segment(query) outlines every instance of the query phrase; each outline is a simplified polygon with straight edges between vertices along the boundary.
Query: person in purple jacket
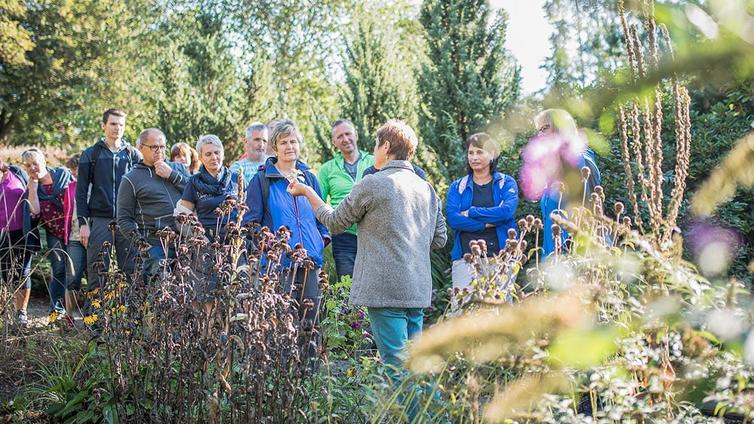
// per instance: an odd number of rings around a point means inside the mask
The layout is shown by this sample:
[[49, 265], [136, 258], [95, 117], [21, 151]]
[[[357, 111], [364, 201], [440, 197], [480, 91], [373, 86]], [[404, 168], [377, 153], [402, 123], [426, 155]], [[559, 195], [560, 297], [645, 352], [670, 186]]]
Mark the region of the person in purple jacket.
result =
[[[470, 136], [467, 141], [467, 175], [454, 181], [448, 189], [446, 209], [448, 224], [455, 232], [453, 248], [451, 252], [452, 266], [452, 279], [453, 287], [463, 288], [468, 287], [474, 278], [474, 272], [471, 266], [463, 261], [464, 254], [472, 252], [468, 243], [474, 240], [485, 240], [487, 247], [487, 257], [495, 256], [505, 245], [509, 228], [516, 230], [515, 215], [518, 203], [518, 189], [515, 179], [496, 170], [500, 151], [497, 143], [486, 133], [477, 133]], [[492, 273], [495, 267], [490, 265], [483, 271]]]

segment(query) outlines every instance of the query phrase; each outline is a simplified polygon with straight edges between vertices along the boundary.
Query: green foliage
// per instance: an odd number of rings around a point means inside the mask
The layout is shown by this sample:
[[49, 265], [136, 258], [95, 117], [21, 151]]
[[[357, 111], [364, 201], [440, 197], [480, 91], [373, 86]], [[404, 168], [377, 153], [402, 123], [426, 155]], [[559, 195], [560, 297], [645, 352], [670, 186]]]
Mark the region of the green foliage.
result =
[[215, 134], [228, 145], [230, 151], [225, 154], [230, 161], [238, 152], [241, 116], [246, 105], [244, 96], [245, 86], [242, 75], [231, 52], [231, 46], [225, 36], [225, 30], [219, 16], [190, 10], [170, 16], [169, 20], [163, 27], [165, 45], [162, 49], [163, 59], [155, 65], [159, 91], [155, 93], [158, 119], [155, 125], [162, 129], [171, 142], [188, 142], [191, 146], [201, 134]]
[[404, 110], [401, 91], [390, 73], [398, 68], [388, 61], [386, 40], [375, 28], [375, 22], [358, 23], [355, 39], [346, 46], [345, 81], [344, 89], [340, 93], [340, 103], [344, 105], [341, 116], [351, 119], [359, 136], [360, 148], [371, 152], [374, 146], [374, 132], [383, 123], [389, 119], [402, 116]]
[[504, 48], [506, 17], [502, 12], [492, 19], [488, 0], [459, 0], [451, 1], [425, 0], [422, 5], [419, 19], [426, 31], [428, 63], [423, 65], [417, 77], [418, 92], [422, 102], [419, 115], [419, 127], [422, 139], [435, 152], [441, 175], [448, 180], [456, 178], [464, 172], [466, 159], [464, 144], [467, 137], [475, 132], [484, 130], [493, 122], [503, 117], [502, 113], [518, 99], [520, 79], [519, 69], [507, 55]]
[[330, 286], [325, 294], [323, 317], [321, 323], [324, 344], [328, 349], [331, 360], [356, 358], [364, 354], [372, 348], [372, 337], [370, 333], [369, 320], [363, 307], [348, 305], [351, 283], [350, 276], [344, 276], [341, 280]]
[[34, 43], [31, 39], [31, 34], [21, 24], [20, 20], [26, 16], [27, 8], [23, 1], [17, 0], [0, 0], [0, 9], [4, 12], [0, 17], [0, 67], [10, 66], [27, 65], [30, 64], [24, 55], [34, 47]]

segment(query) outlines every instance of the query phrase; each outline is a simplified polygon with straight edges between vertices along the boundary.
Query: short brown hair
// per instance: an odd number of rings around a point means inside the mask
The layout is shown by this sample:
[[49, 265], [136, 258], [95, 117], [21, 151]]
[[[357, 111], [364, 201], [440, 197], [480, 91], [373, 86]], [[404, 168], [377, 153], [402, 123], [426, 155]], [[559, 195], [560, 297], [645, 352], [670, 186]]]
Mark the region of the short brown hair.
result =
[[191, 146], [184, 142], [179, 142], [172, 146], [170, 156], [170, 160], [173, 161], [180, 153], [189, 158], [191, 163], [189, 167], [189, 172], [192, 174], [199, 170], [200, 164], [199, 156], [197, 151]]
[[411, 160], [416, 150], [418, 143], [417, 137], [413, 129], [402, 120], [395, 119], [391, 119], [381, 126], [376, 133], [376, 140], [377, 146], [382, 146], [385, 142], [389, 142], [390, 144], [387, 154], [394, 157], [397, 160]]
[[111, 108], [105, 111], [102, 116], [102, 122], [103, 124], [107, 123], [109, 116], [113, 115], [114, 116], [121, 117], [125, 118], [128, 115], [123, 111], [119, 109]]
[[71, 170], [76, 169], [78, 169], [80, 161], [80, 154], [74, 154], [68, 158], [65, 164], [65, 166]]
[[277, 122], [272, 130], [270, 135], [269, 142], [273, 147], [274, 150], [277, 151], [277, 142], [279, 138], [292, 135], [290, 134], [294, 134], [299, 143], [302, 143], [302, 136], [295, 122], [289, 119], [285, 119]]

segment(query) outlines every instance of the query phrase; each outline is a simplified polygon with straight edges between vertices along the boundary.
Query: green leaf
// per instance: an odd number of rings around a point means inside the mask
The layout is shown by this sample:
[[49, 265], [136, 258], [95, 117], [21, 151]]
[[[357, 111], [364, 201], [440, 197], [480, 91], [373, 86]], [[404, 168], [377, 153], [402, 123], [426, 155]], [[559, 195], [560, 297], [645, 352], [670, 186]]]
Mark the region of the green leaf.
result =
[[563, 331], [557, 336], [549, 350], [550, 356], [549, 361], [560, 366], [571, 367], [579, 369], [586, 369], [600, 364], [608, 357], [616, 352], [618, 347], [616, 341], [620, 336], [622, 331], [616, 327], [606, 327], [608, 328], [585, 329], [571, 329]]

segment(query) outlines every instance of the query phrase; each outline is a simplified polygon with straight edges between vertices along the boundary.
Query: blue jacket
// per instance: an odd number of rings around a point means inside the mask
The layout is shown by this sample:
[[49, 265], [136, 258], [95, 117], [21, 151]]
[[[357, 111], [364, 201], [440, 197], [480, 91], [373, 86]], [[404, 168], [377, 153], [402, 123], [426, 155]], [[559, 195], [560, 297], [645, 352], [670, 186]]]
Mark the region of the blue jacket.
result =
[[[462, 249], [460, 239], [460, 232], [482, 231], [488, 223], [496, 226], [496, 231], [501, 248], [508, 238], [507, 233], [510, 228], [517, 230], [515, 215], [518, 203], [518, 189], [516, 181], [511, 177], [496, 171], [493, 175], [493, 200], [498, 206], [487, 208], [471, 206], [473, 198], [473, 180], [471, 175], [467, 175], [453, 182], [448, 189], [446, 208], [447, 220], [449, 225], [454, 231], [454, 243], [451, 253], [451, 260], [458, 260], [462, 258]], [[462, 216], [461, 211], [468, 211], [468, 216]]]
[[[292, 248], [299, 242], [305, 248], [309, 256], [319, 268], [323, 265], [324, 238], [330, 239], [330, 235], [325, 226], [316, 219], [315, 212], [304, 196], [298, 196], [294, 199], [287, 191], [288, 181], [274, 166], [278, 158], [272, 157], [267, 159], [265, 165], [261, 167], [250, 183], [247, 192], [247, 201], [248, 210], [244, 216], [243, 223], [256, 222], [274, 231], [284, 225], [291, 231], [292, 235], [289, 241]], [[318, 180], [305, 163], [297, 161], [296, 168], [304, 173], [304, 183], [314, 188], [317, 193], [321, 198], [321, 192]], [[267, 178], [269, 191], [266, 196], [262, 193], [263, 187], [261, 178]], [[290, 262], [287, 257], [283, 259], [283, 267], [290, 267]], [[263, 204], [266, 197], [267, 204]]]
[[76, 205], [79, 224], [85, 224], [87, 219], [92, 217], [115, 218], [117, 193], [123, 176], [132, 169], [134, 165], [142, 160], [141, 154], [135, 148], [124, 142], [122, 149], [112, 154], [103, 137], [92, 146], [88, 148], [81, 154], [76, 189]]
[[[555, 243], [552, 234], [552, 229], [553, 221], [550, 216], [554, 212], [562, 216], [562, 212], [567, 207], [565, 197], [561, 195], [557, 182], [549, 184], [543, 193], [540, 203], [542, 214], [542, 221], [544, 226], [543, 233], [543, 257], [547, 256], [553, 253], [555, 248]], [[595, 153], [588, 148], [578, 160], [577, 169], [580, 169], [586, 166], [590, 168], [590, 176], [586, 186], [586, 198], [588, 202], [591, 194], [596, 186], [601, 184], [601, 175], [599, 169], [596, 164]], [[561, 228], [561, 243], [564, 243], [569, 234], [565, 230]]]

